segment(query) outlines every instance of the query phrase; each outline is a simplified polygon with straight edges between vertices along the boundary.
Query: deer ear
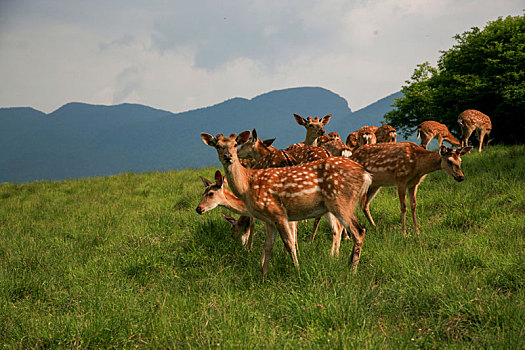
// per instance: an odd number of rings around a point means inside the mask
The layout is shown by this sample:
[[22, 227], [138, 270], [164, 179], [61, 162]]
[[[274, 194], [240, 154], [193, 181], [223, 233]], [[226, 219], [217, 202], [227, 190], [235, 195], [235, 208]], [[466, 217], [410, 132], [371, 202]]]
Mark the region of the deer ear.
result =
[[299, 115], [298, 114], [294, 114], [295, 119], [298, 124], [302, 126], [305, 126], [306, 124], [306, 120]]
[[470, 153], [471, 149], [472, 151], [473, 146], [468, 146], [457, 150], [458, 154], [459, 156], [460, 154], [460, 156], [465, 154]]
[[226, 214], [221, 212], [221, 213], [223, 216], [230, 224], [235, 225], [237, 222], [237, 220], [230, 216]]
[[252, 136], [253, 140], [257, 140], [258, 138], [257, 133], [255, 127], [252, 131]]
[[263, 143], [266, 147], [271, 146], [276, 139], [277, 138], [271, 138], [273, 139], [269, 139], [263, 140]]
[[199, 176], [201, 180], [206, 188], [212, 185], [212, 182], [209, 180], [201, 176]]
[[218, 169], [215, 174], [215, 178], [216, 184], [217, 186], [222, 187], [223, 183], [223, 177], [220, 171]]
[[239, 134], [239, 136], [237, 136], [236, 141], [238, 145], [241, 145], [248, 141], [250, 137], [250, 132], [251, 131], [247, 130]]
[[324, 116], [321, 120], [321, 122], [322, 126], [326, 126], [330, 120], [332, 116], [331, 114]]
[[201, 133], [200, 135], [203, 142], [208, 145], [212, 147], [215, 147], [217, 141], [215, 137], [207, 133]]
[[450, 155], [451, 153], [451, 149], [447, 148], [446, 146], [442, 145], [439, 150], [441, 156], [443, 156]]

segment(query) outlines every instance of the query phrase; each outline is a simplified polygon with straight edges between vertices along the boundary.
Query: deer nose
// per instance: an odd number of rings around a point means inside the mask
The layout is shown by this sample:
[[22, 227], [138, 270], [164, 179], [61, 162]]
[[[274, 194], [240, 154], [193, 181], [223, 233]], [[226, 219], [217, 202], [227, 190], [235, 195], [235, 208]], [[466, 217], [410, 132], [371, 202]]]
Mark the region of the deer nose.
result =
[[457, 176], [456, 179], [457, 182], [461, 182], [464, 181], [465, 177], [464, 175], [459, 175], [461, 176]]
[[196, 212], [201, 215], [203, 214], [203, 211], [201, 207], [199, 205], [196, 209]]
[[231, 153], [225, 153], [223, 156], [224, 160], [228, 162], [230, 162], [232, 158], [232, 157]]

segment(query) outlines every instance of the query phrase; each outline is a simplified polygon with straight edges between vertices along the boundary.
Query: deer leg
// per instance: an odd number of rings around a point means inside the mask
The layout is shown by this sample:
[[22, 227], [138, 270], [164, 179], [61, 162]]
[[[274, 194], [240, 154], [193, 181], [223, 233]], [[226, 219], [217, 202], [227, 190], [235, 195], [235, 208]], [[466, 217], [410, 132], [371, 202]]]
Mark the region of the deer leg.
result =
[[285, 247], [287, 251], [290, 255], [293, 263], [295, 267], [299, 266], [296, 249], [296, 238], [295, 240], [296, 233], [292, 232], [290, 224], [287, 220], [281, 220], [277, 222], [276, 221], [275, 225], [280, 235]]
[[421, 136], [421, 141], [420, 146], [425, 149], [427, 149], [427, 146], [430, 141], [426, 135], [422, 133]]
[[375, 227], [376, 225], [370, 213], [369, 207], [370, 203], [374, 198], [376, 196], [380, 189], [380, 187], [373, 187], [371, 186], [368, 191], [366, 197], [366, 198], [361, 204], [361, 208], [366, 218], [367, 218], [371, 225]]
[[418, 236], [420, 233], [417, 222], [416, 215], [416, 198], [418, 186], [417, 185], [408, 189], [408, 194], [410, 202], [412, 216], [415, 230]]
[[401, 215], [401, 219], [403, 235], [406, 236], [406, 213], [407, 209], [406, 200], [406, 189], [404, 184], [402, 185], [398, 185], [397, 190], [398, 188], [398, 194], [400, 203]]
[[265, 227], [266, 235], [263, 252], [261, 257], [263, 277], [266, 277], [268, 273], [268, 267], [271, 256], [272, 251], [277, 231], [277, 228], [272, 224], [265, 223]]
[[365, 238], [366, 230], [360, 223], [354, 215], [350, 218], [351, 224], [346, 229], [351, 232], [354, 243], [351, 259], [352, 272], [355, 273], [357, 272], [357, 266], [359, 262], [363, 243]]
[[298, 245], [298, 237], [297, 222], [289, 222], [289, 225], [291, 230], [293, 234], [294, 240], [295, 243], [294, 243], [298, 257], [300, 253]]
[[327, 213], [325, 217], [327, 218], [331, 227], [332, 233], [332, 239], [331, 256], [335, 256], [338, 257], [339, 255], [339, 251], [341, 240], [341, 238], [343, 227], [341, 224], [333, 214], [329, 213]]
[[482, 147], [483, 143], [483, 138], [484, 140], [485, 134], [486, 133], [483, 129], [478, 136], [479, 140], [479, 150], [477, 151], [481, 152]]
[[316, 234], [321, 218], [322, 217], [317, 217], [319, 218], [315, 218], [314, 225], [313, 224], [313, 229], [310, 242], [313, 243], [315, 238]]
[[467, 128], [465, 129], [464, 140], [464, 144], [463, 148], [464, 147], [468, 146], [468, 140], [474, 130], [475, 129]]
[[439, 144], [438, 146], [440, 149], [443, 144], [443, 138], [440, 134], [437, 139], [438, 139], [438, 144]]
[[247, 244], [249, 252], [250, 251], [252, 251], [253, 247], [253, 239], [255, 232], [255, 220], [252, 216], [250, 219], [250, 224], [249, 229], [250, 231]]

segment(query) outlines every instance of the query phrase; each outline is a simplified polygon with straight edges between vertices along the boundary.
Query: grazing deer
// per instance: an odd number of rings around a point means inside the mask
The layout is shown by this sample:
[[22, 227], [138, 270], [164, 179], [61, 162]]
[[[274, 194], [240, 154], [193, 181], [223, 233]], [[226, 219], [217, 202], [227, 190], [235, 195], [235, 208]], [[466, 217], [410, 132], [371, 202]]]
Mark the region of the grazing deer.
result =
[[379, 128], [375, 126], [364, 126], [358, 130], [357, 142], [359, 147], [364, 145], [367, 144], [375, 144], [377, 141], [375, 133], [375, 131]]
[[382, 126], [378, 128], [375, 132], [376, 138], [376, 142], [379, 143], [396, 143], [397, 139], [397, 133], [395, 129], [392, 126], [388, 125], [382, 125]]
[[[220, 206], [228, 209], [242, 216], [237, 220], [221, 212], [226, 220], [232, 224], [231, 233], [232, 237], [241, 244], [242, 247], [247, 247], [250, 252], [253, 248], [253, 239], [255, 232], [255, 225], [254, 221], [243, 202], [230, 191], [226, 188], [227, 184], [227, 180], [222, 175], [218, 169], [215, 174], [215, 184], [204, 177], [200, 176], [205, 188], [201, 201], [196, 209], [197, 213], [201, 215], [208, 211]], [[292, 230], [296, 232], [296, 223], [290, 223]]]
[[298, 267], [298, 263], [293, 234], [289, 222], [313, 218], [329, 213], [328, 217], [331, 225], [337, 236], [335, 240], [340, 243], [342, 230], [337, 230], [337, 219], [353, 236], [354, 244], [351, 261], [355, 272], [357, 267], [366, 231], [358, 221], [355, 215], [355, 206], [367, 190], [372, 180], [370, 175], [361, 165], [343, 157], [332, 157], [291, 167], [262, 169], [258, 170], [246, 169], [240, 164], [236, 148], [248, 140], [250, 132], [246, 130], [240, 134], [231, 134], [228, 138], [219, 133], [216, 137], [206, 133], [200, 133], [204, 143], [216, 149], [220, 161], [223, 165], [229, 185], [233, 193], [244, 202], [251, 215], [265, 222], [266, 232], [264, 251], [262, 257], [263, 275], [267, 276], [269, 263], [275, 235], [279, 233], [294, 265]]
[[365, 201], [360, 204], [365, 215], [371, 224], [376, 226], [369, 210], [369, 205], [382, 186], [397, 186], [401, 210], [401, 219], [403, 235], [406, 235], [406, 214], [407, 208], [405, 196], [408, 191], [415, 231], [419, 236], [419, 230], [416, 218], [416, 196], [418, 187], [427, 174], [443, 169], [449, 175], [459, 182], [463, 181], [465, 177], [461, 170], [461, 160], [460, 156], [470, 151], [471, 147], [467, 147], [455, 150], [442, 146], [439, 151], [431, 152], [424, 149], [411, 142], [402, 142], [398, 143], [382, 143], [362, 146], [354, 152], [352, 159], [362, 164], [366, 169], [372, 173], [373, 181], [368, 190]]
[[451, 134], [446, 125], [440, 123], [435, 121], [426, 121], [417, 126], [417, 138], [421, 140], [420, 146], [426, 149], [428, 145], [433, 138], [437, 138], [439, 143], [439, 147], [443, 146], [443, 141], [445, 141], [456, 147], [460, 147], [461, 143]]
[[461, 138], [461, 146], [468, 146], [468, 140], [473, 131], [475, 130], [479, 141], [479, 145], [478, 152], [481, 152], [482, 147], [483, 143], [484, 137], [487, 136], [487, 146], [488, 144], [488, 140], [492, 127], [491, 121], [489, 117], [481, 112], [472, 109], [462, 112], [458, 117], [458, 122], [461, 128], [462, 135]]
[[309, 146], [313, 144], [317, 137], [324, 135], [326, 133], [324, 128], [328, 123], [332, 117], [331, 114], [327, 115], [320, 119], [316, 115], [315, 119], [310, 116], [305, 119], [298, 114], [294, 114], [295, 119], [298, 124], [306, 128], [306, 135], [305, 140], [297, 145], [301, 145]]
[[253, 247], [254, 221], [250, 219], [249, 214], [243, 202], [235, 196], [232, 192], [225, 188], [225, 183], [227, 183], [218, 169], [215, 174], [215, 185], [209, 180], [201, 176], [200, 177], [205, 187], [205, 189], [201, 201], [197, 207], [196, 212], [201, 215], [208, 211], [213, 209], [218, 206], [226, 208], [234, 212], [234, 213], [242, 215], [240, 222], [239, 227], [232, 229], [232, 237], [244, 247], [247, 247], [251, 251]]

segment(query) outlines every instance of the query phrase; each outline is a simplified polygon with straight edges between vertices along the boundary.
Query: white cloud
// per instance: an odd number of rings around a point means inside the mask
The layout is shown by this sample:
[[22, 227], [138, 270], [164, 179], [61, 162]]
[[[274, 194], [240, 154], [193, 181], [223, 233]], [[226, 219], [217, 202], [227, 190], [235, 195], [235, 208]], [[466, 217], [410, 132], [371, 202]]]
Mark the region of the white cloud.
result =
[[454, 43], [453, 36], [476, 26], [481, 27], [500, 16], [523, 14], [520, 1], [429, 0], [325, 1], [224, 1], [164, 2], [114, 1], [68, 2], [57, 0], [48, 2], [32, 1], [7, 1], [0, 4], [0, 101], [3, 106], [31, 106], [49, 112], [70, 101], [106, 104], [125, 102], [140, 103], [176, 112], [210, 105], [235, 96], [250, 98], [267, 91], [295, 86], [322, 86], [346, 97], [353, 111], [400, 89], [417, 64], [428, 60], [434, 65], [440, 50], [446, 50]]

